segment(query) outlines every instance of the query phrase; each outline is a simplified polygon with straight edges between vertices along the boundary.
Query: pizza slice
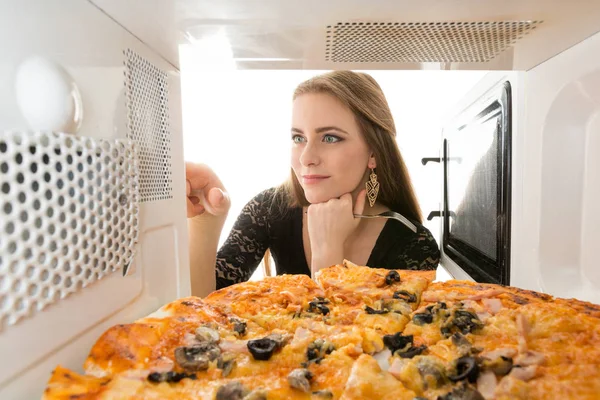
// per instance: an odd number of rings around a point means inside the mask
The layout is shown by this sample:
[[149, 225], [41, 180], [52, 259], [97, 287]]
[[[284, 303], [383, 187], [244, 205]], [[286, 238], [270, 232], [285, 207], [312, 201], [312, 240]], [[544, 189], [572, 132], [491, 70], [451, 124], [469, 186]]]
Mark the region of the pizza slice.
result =
[[[411, 343], [395, 353], [389, 371], [422, 396], [428, 398], [456, 396], [460, 393], [469, 393], [477, 398], [496, 398], [498, 392], [510, 387], [528, 386], [527, 382], [544, 378], [545, 368], [576, 363], [595, 365], [600, 358], [597, 342], [600, 337], [597, 320], [564, 305], [562, 301], [547, 295], [515, 288], [458, 281], [433, 283], [423, 295], [423, 302], [413, 314], [412, 319], [397, 339], [400, 344]], [[417, 357], [407, 357], [402, 354], [416, 348], [422, 350]], [[525, 398], [533, 398], [530, 390]]]
[[234, 315], [246, 320], [251, 320], [266, 330], [283, 329], [293, 333], [298, 324], [296, 320], [302, 313], [310, 310], [312, 318], [323, 318], [328, 314], [322, 309], [311, 307], [311, 302], [324, 297], [324, 291], [306, 275], [281, 275], [274, 277], [267, 277], [260, 281], [250, 281], [237, 284], [216, 291], [207, 296], [204, 301], [228, 315]]
[[[324, 290], [332, 322], [341, 325], [356, 325], [365, 329], [365, 333], [370, 336], [386, 334], [401, 331], [409, 320], [410, 314], [418, 306], [421, 294], [435, 275], [435, 271], [425, 271], [421, 272], [379, 269], [357, 266], [347, 261], [342, 264], [321, 270], [316, 275], [316, 280]], [[381, 347], [381, 344], [372, 346], [376, 350]]]
[[132, 369], [141, 369], [156, 372], [168, 371], [177, 367], [175, 351], [178, 347], [193, 346], [205, 341], [219, 342], [225, 350], [241, 338], [247, 339], [266, 335], [266, 331], [251, 321], [247, 321], [227, 315], [196, 297], [190, 297], [178, 300], [163, 307], [156, 312], [131, 324], [116, 325], [107, 330], [97, 341], [92, 348], [84, 366], [87, 373], [97, 376], [105, 376]]

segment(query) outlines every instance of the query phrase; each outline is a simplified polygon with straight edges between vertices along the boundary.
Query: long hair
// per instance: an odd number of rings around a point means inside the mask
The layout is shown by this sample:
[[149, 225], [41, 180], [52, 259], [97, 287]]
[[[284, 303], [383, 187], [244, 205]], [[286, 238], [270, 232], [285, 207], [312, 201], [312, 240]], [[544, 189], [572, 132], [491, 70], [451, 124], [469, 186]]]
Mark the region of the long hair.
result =
[[[422, 223], [422, 216], [416, 198], [409, 174], [396, 142], [396, 131], [394, 121], [389, 106], [382, 90], [378, 83], [368, 74], [349, 71], [334, 71], [316, 76], [300, 84], [296, 89], [293, 96], [294, 101], [298, 96], [309, 93], [325, 93], [335, 97], [351, 110], [354, 115], [367, 144], [373, 153], [377, 164], [376, 172], [380, 187], [377, 201], [410, 219]], [[281, 201], [288, 207], [302, 207], [310, 204], [306, 199], [303, 189], [292, 170], [289, 180], [280, 187], [278, 191], [282, 196]]]

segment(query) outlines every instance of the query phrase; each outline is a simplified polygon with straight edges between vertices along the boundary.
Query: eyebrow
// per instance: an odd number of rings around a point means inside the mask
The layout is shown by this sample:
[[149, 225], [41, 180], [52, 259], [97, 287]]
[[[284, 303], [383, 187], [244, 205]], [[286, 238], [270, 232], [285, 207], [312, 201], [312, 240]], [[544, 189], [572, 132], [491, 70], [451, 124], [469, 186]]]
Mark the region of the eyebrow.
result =
[[[346, 131], [338, 127], [334, 126], [326, 126], [324, 127], [320, 127], [316, 129], [316, 133], [320, 133], [328, 131], [336, 131], [349, 135]], [[303, 134], [303, 131], [297, 128], [292, 127], [290, 131], [302, 134]]]

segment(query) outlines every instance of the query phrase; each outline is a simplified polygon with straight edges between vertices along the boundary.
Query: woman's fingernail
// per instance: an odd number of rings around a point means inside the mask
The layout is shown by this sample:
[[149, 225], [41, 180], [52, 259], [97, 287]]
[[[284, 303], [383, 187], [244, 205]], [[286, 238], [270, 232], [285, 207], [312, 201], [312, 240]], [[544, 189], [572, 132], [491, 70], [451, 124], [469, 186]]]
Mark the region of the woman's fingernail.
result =
[[219, 188], [217, 188], [217, 196], [215, 200], [216, 200], [216, 204], [221, 204], [223, 201], [225, 197], [225, 193]]

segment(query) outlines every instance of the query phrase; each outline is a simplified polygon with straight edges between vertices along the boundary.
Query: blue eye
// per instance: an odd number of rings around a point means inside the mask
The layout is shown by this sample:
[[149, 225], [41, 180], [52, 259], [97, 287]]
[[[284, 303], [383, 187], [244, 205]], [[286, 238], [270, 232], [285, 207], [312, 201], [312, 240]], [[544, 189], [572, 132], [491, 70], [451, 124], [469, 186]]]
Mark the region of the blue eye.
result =
[[299, 135], [293, 135], [292, 137], [292, 141], [296, 144], [302, 143], [306, 140], [305, 139], [303, 136]]
[[324, 135], [323, 140], [323, 142], [328, 143], [334, 143], [342, 141], [342, 139], [334, 135], [326, 134], [328, 135]]

